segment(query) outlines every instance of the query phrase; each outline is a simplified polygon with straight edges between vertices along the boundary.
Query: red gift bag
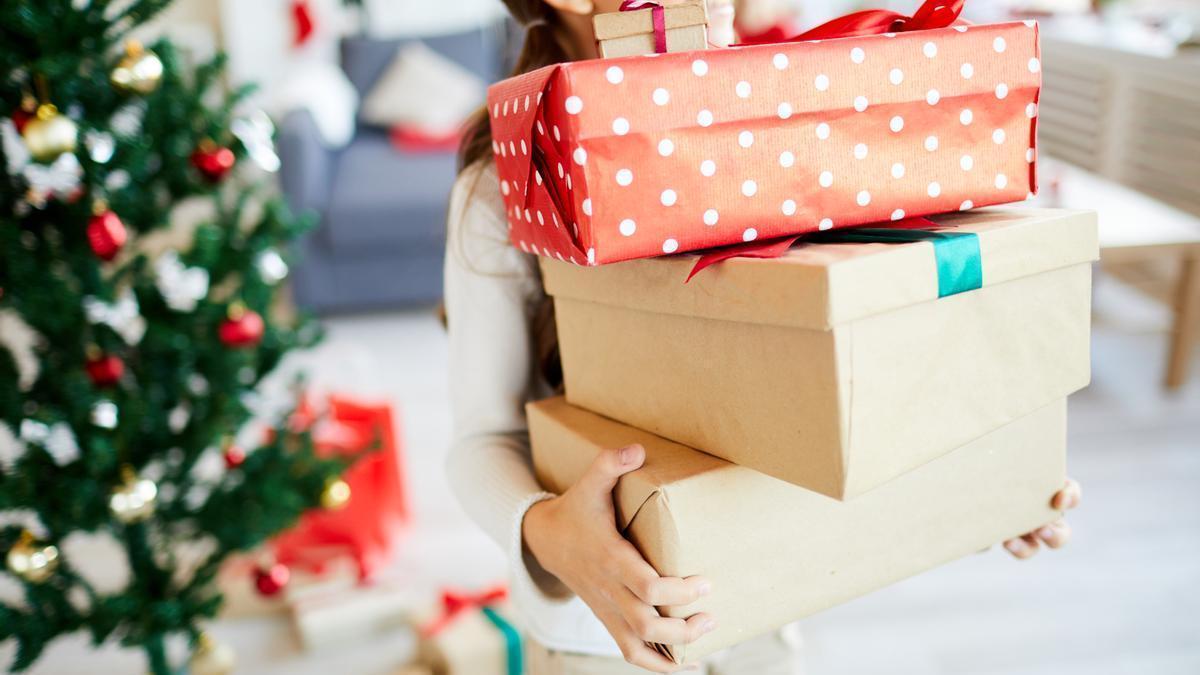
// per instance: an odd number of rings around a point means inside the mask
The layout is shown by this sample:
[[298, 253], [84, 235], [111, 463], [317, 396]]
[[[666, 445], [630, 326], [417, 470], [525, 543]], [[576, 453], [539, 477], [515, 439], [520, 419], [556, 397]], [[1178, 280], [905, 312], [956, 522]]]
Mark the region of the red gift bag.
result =
[[368, 579], [389, 559], [410, 513], [399, 444], [393, 420], [392, 405], [384, 403], [368, 403], [332, 394], [328, 400], [328, 416], [318, 422], [309, 400], [303, 399], [292, 422], [301, 427], [312, 425], [318, 454], [325, 456], [365, 454], [351, 465], [342, 477], [352, 489], [349, 503], [337, 510], [315, 509], [304, 514], [297, 525], [274, 539], [272, 547], [279, 563], [320, 573], [332, 559], [348, 555], [355, 561], [361, 579]]

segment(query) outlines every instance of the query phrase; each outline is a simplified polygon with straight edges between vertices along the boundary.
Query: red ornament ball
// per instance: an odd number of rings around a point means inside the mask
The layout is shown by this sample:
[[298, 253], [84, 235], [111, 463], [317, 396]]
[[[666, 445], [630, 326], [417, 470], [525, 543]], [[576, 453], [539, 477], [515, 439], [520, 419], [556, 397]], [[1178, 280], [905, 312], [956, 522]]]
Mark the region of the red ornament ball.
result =
[[236, 159], [232, 150], [226, 147], [204, 144], [191, 155], [192, 163], [204, 178], [211, 183], [216, 183], [222, 180], [234, 166]]
[[276, 563], [267, 567], [259, 567], [255, 573], [255, 585], [259, 593], [264, 596], [274, 596], [285, 588], [290, 578], [290, 570], [287, 566], [280, 563]]
[[247, 309], [231, 309], [229, 316], [219, 327], [219, 338], [222, 343], [229, 347], [237, 348], [254, 346], [260, 342], [263, 336], [265, 326], [262, 317], [257, 312]]
[[242, 465], [246, 458], [246, 452], [240, 446], [234, 445], [230, 445], [224, 449], [223, 455], [225, 464], [228, 469], [234, 469]]
[[11, 117], [17, 132], [23, 134], [27, 123], [35, 118], [35, 114], [22, 109], [18, 109], [12, 113], [12, 117]]
[[91, 217], [88, 223], [86, 231], [88, 242], [94, 254], [102, 260], [109, 261], [115, 258], [127, 240], [127, 231], [123, 223], [114, 211], [105, 210]]
[[120, 379], [124, 372], [124, 362], [119, 358], [112, 355], [103, 355], [88, 359], [86, 366], [87, 375], [96, 387], [109, 387], [115, 385]]

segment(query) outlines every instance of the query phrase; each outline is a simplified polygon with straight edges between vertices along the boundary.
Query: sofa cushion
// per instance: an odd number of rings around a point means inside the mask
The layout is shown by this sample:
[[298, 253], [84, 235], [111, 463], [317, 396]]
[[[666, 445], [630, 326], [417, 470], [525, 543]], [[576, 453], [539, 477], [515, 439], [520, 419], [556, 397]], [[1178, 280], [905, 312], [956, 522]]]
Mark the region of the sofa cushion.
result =
[[[419, 38], [427, 47], [460, 65], [486, 82], [495, 81], [501, 77], [503, 53], [501, 27], [488, 26], [467, 32]], [[400, 46], [414, 41], [418, 38], [382, 39], [363, 36], [354, 36], [342, 39], [341, 48], [342, 67], [360, 95], [366, 96], [392, 60]]]
[[475, 74], [420, 42], [413, 42], [400, 48], [383, 74], [372, 87], [362, 106], [362, 120], [377, 126], [402, 129], [410, 133], [438, 137], [456, 134], [470, 115], [485, 102], [486, 84]]
[[455, 177], [455, 156], [451, 153], [403, 153], [395, 148], [384, 133], [364, 128], [339, 157], [329, 208], [322, 223], [322, 230], [331, 247], [341, 250], [393, 250], [411, 247], [441, 246], [444, 238], [448, 193]]

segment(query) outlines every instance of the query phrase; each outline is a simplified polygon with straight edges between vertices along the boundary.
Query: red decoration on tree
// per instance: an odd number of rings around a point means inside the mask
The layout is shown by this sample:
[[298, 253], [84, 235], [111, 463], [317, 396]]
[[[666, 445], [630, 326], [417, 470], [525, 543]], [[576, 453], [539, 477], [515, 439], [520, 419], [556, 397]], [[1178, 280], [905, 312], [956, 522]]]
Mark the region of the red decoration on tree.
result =
[[13, 121], [16, 131], [20, 134], [24, 134], [26, 124], [36, 118], [37, 101], [30, 96], [25, 96], [20, 105], [12, 114], [11, 118]]
[[213, 184], [222, 180], [234, 166], [236, 159], [233, 151], [226, 147], [217, 145], [211, 141], [203, 141], [191, 156], [191, 162], [206, 180]]
[[240, 303], [234, 303], [228, 310], [227, 319], [219, 326], [219, 338], [224, 345], [235, 348], [252, 346], [257, 344], [261, 341], [264, 331], [264, 322], [261, 316], [256, 312], [247, 308]]
[[223, 456], [227, 469], [234, 469], [242, 465], [246, 458], [246, 453], [241, 447], [234, 444], [228, 444], [224, 450]]
[[287, 584], [290, 578], [290, 570], [287, 566], [276, 562], [268, 567], [259, 567], [255, 573], [255, 586], [260, 594], [266, 596], [273, 596], [279, 593]]
[[96, 355], [88, 358], [85, 368], [90, 380], [98, 387], [109, 387], [115, 385], [120, 379], [124, 372], [124, 364], [121, 359], [113, 355]]
[[20, 109], [18, 109], [13, 113], [12, 118], [16, 130], [19, 134], [23, 134], [27, 123], [33, 119], [34, 119], [35, 115]]
[[86, 231], [86, 235], [90, 246], [94, 254], [103, 261], [113, 260], [127, 241], [127, 230], [117, 214], [103, 205], [98, 205], [95, 210], [95, 215], [89, 220]]
[[312, 15], [312, 9], [307, 0], [294, 0], [291, 4], [291, 11], [292, 15], [294, 32], [293, 37], [293, 47], [299, 47], [308, 42], [312, 35], [315, 27]]

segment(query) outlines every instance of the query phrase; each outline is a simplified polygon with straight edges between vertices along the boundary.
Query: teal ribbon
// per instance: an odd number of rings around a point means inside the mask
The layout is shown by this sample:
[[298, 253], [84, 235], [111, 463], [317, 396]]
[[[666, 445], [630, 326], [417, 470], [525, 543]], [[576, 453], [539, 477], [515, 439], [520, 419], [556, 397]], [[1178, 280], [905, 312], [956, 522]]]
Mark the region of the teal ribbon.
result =
[[849, 228], [844, 230], [832, 231], [815, 236], [810, 240], [825, 243], [908, 243], [929, 240], [933, 245], [937, 270], [939, 298], [978, 289], [983, 286], [982, 260], [978, 235], [974, 233], [914, 229], [870, 228]]
[[524, 675], [524, 656], [519, 631], [492, 608], [485, 606], [482, 611], [487, 619], [503, 634], [506, 643], [507, 659], [507, 675]]

